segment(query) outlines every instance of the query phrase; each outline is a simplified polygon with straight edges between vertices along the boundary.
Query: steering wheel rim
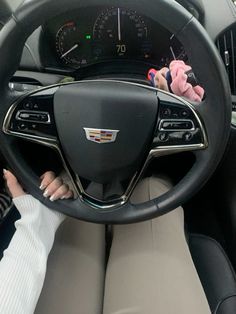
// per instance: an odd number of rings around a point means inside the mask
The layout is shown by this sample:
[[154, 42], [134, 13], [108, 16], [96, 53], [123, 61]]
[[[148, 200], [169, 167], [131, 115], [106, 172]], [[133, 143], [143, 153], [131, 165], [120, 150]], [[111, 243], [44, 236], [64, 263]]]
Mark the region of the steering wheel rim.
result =
[[[207, 97], [201, 104], [190, 104], [203, 122], [209, 144], [207, 149], [195, 152], [196, 162], [184, 178], [167, 193], [147, 203], [136, 205], [126, 202], [110, 209], [96, 209], [90, 206], [80, 198], [72, 201], [58, 201], [55, 205], [43, 198], [38, 188], [38, 178], [34, 175], [20, 155], [15, 144], [15, 139], [7, 134], [4, 124], [10, 107], [20, 96], [9, 90], [8, 85], [10, 79], [18, 66], [25, 41], [34, 30], [50, 18], [63, 12], [64, 0], [45, 0], [41, 1], [29, 0], [22, 4], [2, 30], [0, 37], [0, 65], [2, 70], [0, 74], [1, 87], [0, 92], [2, 105], [0, 109], [0, 117], [3, 130], [0, 135], [0, 140], [2, 144], [2, 152], [21, 181], [32, 195], [50, 207], [77, 218], [98, 223], [131, 223], [141, 221], [162, 215], [182, 204], [201, 188], [216, 168], [222, 156], [226, 146], [230, 130], [231, 116], [231, 98], [227, 75], [224, 66], [214, 45], [201, 25], [183, 8], [174, 1], [156, 0], [150, 1], [148, 7], [145, 0], [136, 1], [132, 0], [126, 1], [105, 0], [100, 1], [100, 5], [110, 5], [128, 7], [141, 12], [159, 23], [177, 36], [185, 48], [194, 71], [204, 87]], [[97, 1], [93, 0], [81, 1], [71, 0], [66, 2], [70, 9], [97, 5]], [[15, 52], [9, 55], [9, 49]], [[204, 64], [199, 64], [199, 60], [204, 61]], [[172, 95], [176, 99], [178, 98]]]

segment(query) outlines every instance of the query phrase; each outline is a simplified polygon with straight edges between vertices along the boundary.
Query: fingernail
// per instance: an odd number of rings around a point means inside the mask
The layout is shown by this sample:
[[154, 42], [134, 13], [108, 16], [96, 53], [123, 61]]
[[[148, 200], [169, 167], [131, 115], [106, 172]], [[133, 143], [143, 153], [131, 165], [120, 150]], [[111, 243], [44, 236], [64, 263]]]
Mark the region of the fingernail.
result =
[[7, 174], [8, 171], [5, 169], [3, 169], [3, 173], [6, 174]]
[[45, 198], [48, 197], [49, 192], [50, 191], [46, 190], [43, 195]]
[[66, 196], [62, 196], [61, 199], [62, 200], [66, 199]]
[[45, 188], [45, 187], [42, 183], [39, 188], [41, 189], [39, 190], [44, 190]]
[[52, 202], [56, 201], [55, 200], [55, 197], [56, 196], [52, 195], [49, 200]]

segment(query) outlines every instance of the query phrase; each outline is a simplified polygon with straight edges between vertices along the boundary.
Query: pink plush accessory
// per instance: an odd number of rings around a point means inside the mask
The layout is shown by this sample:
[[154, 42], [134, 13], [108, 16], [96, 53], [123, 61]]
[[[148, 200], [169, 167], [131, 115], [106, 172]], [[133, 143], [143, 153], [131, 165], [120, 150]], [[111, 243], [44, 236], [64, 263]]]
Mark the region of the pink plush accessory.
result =
[[191, 101], [201, 102], [204, 96], [205, 92], [203, 88], [198, 85], [194, 87], [189, 83], [187, 81], [188, 77], [186, 73], [187, 72], [191, 70], [192, 70], [190, 66], [186, 65], [183, 61], [176, 60], [171, 62], [169, 67], [171, 76], [172, 78], [172, 82], [170, 86], [172, 90], [172, 92], [178, 96], [182, 96], [190, 100]]

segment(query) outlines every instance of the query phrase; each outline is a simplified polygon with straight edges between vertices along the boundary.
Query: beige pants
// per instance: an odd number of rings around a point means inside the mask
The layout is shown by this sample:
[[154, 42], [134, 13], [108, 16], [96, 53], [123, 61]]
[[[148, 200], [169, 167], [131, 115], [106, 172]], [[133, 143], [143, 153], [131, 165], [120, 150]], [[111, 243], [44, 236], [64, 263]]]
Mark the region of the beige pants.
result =
[[[182, 207], [162, 217], [138, 224], [114, 227], [114, 237], [106, 274], [104, 304], [103, 314], [210, 314], [210, 310], [186, 243], [184, 231], [184, 221]], [[103, 266], [104, 248], [103, 227], [83, 223], [70, 219], [67, 228], [67, 233], [63, 233], [63, 227], [57, 237], [57, 241], [50, 257], [46, 283], [36, 314], [93, 314], [102, 313], [103, 278], [104, 274]], [[141, 202], [155, 197], [165, 192], [168, 188], [166, 182], [159, 179], [152, 178], [145, 180], [137, 187], [133, 196], [133, 202]], [[75, 230], [69, 229], [69, 225], [76, 225]], [[73, 237], [75, 231], [77, 235]], [[86, 241], [88, 246], [86, 251]]]
[[104, 287], [105, 266], [105, 230], [104, 226], [96, 225], [83, 222], [74, 219], [68, 218], [61, 226], [57, 233], [55, 243], [48, 260], [48, 266], [45, 283], [35, 313], [38, 314], [100, 314], [102, 313]]
[[[116, 226], [114, 229], [114, 236], [106, 277], [104, 305], [104, 314], [182, 314], [209, 314], [210, 310], [199, 279], [192, 261], [185, 238], [184, 227], [183, 208], [179, 208], [174, 211], [162, 217], [149, 221], [133, 225], [125, 226]], [[142, 182], [136, 190], [133, 196], [133, 202], [147, 201], [167, 191], [167, 187], [163, 181], [151, 178]]]

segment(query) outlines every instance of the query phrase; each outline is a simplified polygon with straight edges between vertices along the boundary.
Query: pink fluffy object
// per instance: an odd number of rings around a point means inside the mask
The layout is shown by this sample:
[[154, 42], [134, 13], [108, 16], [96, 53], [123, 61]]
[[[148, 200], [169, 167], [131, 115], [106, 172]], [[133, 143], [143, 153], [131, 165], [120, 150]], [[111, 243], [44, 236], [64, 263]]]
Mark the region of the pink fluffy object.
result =
[[172, 79], [172, 82], [170, 86], [171, 86], [172, 92], [178, 96], [182, 96], [190, 100], [191, 101], [201, 102], [204, 96], [205, 92], [203, 88], [198, 85], [194, 87], [189, 83], [187, 81], [187, 74], [184, 73], [192, 69], [191, 68], [191, 67], [187, 65], [182, 61], [177, 60], [171, 62], [169, 67]]

